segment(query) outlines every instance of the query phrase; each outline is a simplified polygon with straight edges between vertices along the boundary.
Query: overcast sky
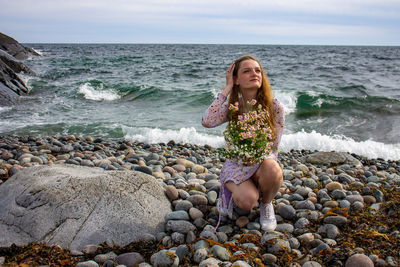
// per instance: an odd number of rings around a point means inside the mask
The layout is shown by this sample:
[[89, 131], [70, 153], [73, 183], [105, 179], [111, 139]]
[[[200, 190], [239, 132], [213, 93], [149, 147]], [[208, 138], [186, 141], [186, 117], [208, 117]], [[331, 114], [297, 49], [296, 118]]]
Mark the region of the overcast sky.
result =
[[0, 31], [23, 43], [173, 43], [217, 43], [240, 44], [311, 44], [334, 45], [400, 45], [400, 0], [255, 0], [251, 1], [223, 0], [64, 0], [0, 0]]

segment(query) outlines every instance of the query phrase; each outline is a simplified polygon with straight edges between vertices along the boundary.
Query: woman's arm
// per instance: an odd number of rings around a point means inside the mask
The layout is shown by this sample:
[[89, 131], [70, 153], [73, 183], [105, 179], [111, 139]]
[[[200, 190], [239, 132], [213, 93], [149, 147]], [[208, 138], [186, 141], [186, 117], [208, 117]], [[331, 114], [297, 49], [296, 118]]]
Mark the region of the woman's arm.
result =
[[273, 145], [274, 149], [273, 154], [277, 159], [278, 153], [278, 148], [280, 143], [284, 128], [285, 122], [285, 117], [284, 108], [282, 104], [276, 99], [274, 99], [274, 108], [276, 124], [275, 126], [276, 132], [276, 138]]
[[203, 116], [202, 121], [202, 125], [207, 128], [210, 128], [218, 126], [222, 124], [223, 123], [228, 121], [228, 106], [226, 101], [225, 103], [226, 97], [221, 93], [219, 93], [217, 97], [209, 107]]
[[233, 87], [233, 70], [236, 64], [231, 64], [226, 74], [226, 85], [222, 92], [218, 94], [217, 98], [213, 102], [210, 106], [206, 111], [202, 119], [202, 125], [205, 127], [210, 128], [218, 126], [223, 123], [228, 121], [228, 103], [224, 101], [231, 92]]

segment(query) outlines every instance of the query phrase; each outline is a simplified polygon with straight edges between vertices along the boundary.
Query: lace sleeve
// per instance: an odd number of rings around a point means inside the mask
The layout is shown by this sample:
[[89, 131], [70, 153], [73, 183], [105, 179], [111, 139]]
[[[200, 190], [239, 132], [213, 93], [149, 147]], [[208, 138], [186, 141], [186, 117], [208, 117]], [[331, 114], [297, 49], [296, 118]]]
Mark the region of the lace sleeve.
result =
[[219, 93], [215, 100], [213, 102], [206, 111], [202, 119], [202, 125], [207, 128], [210, 128], [218, 126], [222, 124], [223, 123], [228, 121], [228, 107], [227, 102], [225, 102], [226, 98], [225, 96], [220, 93]]
[[274, 101], [274, 106], [276, 125], [276, 138], [274, 142], [273, 146], [276, 150], [273, 153], [276, 158], [277, 158], [278, 154], [278, 148], [280, 143], [284, 128], [285, 123], [285, 119], [284, 108], [282, 104], [276, 99]]

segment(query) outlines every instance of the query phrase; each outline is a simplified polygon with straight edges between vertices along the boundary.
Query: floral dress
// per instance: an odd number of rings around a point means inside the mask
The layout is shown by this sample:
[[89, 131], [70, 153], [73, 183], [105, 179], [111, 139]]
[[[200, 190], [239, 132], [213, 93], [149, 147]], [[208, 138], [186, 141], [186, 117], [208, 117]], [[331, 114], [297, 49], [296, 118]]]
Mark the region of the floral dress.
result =
[[[239, 184], [251, 178], [259, 168], [260, 163], [257, 163], [251, 166], [245, 166], [234, 160], [227, 160], [223, 166], [220, 175], [221, 187], [217, 205], [220, 215], [226, 216], [227, 215], [232, 219], [233, 209], [232, 193], [227, 188], [225, 183], [232, 180], [235, 184]], [[206, 111], [202, 119], [202, 125], [205, 127], [210, 128], [218, 126], [228, 121], [228, 112], [229, 114], [228, 102], [223, 94], [219, 93], [216, 98]], [[277, 124], [276, 126], [276, 138], [273, 145], [275, 149], [270, 154], [265, 155], [265, 159], [270, 158], [277, 160], [278, 154], [278, 149], [283, 131], [285, 121], [283, 105], [276, 99], [273, 99], [273, 109], [276, 115], [275, 119]]]

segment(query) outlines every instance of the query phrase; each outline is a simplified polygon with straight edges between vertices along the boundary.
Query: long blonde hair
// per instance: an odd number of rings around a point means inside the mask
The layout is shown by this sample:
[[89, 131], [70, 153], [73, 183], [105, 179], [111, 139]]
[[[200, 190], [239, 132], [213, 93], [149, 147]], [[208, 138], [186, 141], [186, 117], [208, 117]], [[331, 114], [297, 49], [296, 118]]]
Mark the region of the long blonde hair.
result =
[[[233, 71], [233, 76], [237, 76], [240, 65], [242, 61], [248, 60], [252, 60], [256, 61], [259, 65], [261, 70], [262, 79], [262, 83], [260, 88], [258, 89], [256, 97], [256, 101], [263, 106], [263, 108], [267, 110], [268, 114], [267, 121], [271, 129], [274, 134], [274, 138], [277, 136], [275, 131], [276, 127], [275, 113], [273, 107], [273, 94], [272, 89], [267, 76], [260, 63], [256, 58], [252, 56], [247, 55], [239, 58], [235, 61], [235, 67]], [[239, 110], [243, 111], [244, 109], [242, 101], [239, 101], [240, 87], [239, 85], [234, 84], [232, 91], [229, 98], [229, 104], [233, 104], [237, 102], [239, 103]], [[236, 112], [231, 118], [237, 122], [238, 115]]]

